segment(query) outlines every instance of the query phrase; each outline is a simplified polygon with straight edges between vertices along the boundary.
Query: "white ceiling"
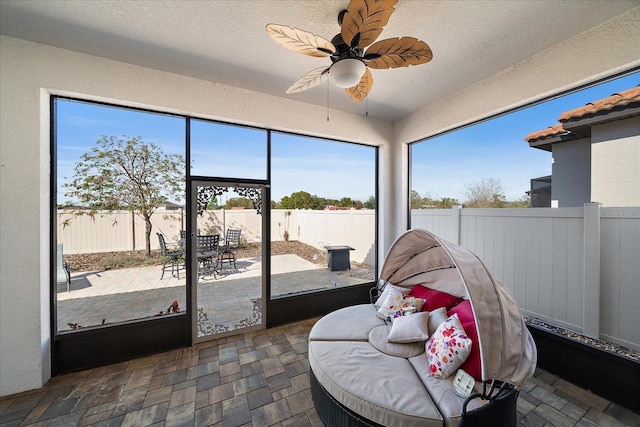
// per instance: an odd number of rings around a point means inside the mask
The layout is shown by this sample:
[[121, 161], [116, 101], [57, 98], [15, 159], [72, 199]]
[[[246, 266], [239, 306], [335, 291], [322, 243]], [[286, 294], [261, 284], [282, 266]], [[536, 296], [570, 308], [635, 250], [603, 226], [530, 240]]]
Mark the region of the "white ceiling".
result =
[[134, 1], [110, 0], [0, 0], [0, 33], [5, 35], [242, 88], [322, 106], [362, 115], [367, 109], [370, 116], [393, 122], [529, 58], [639, 5], [640, 0], [592, 1], [535, 0], [531, 1], [483, 1], [401, 0], [379, 39], [411, 35], [428, 43], [435, 56], [430, 63], [408, 68], [373, 70], [374, 84], [366, 102], [355, 103], [340, 89], [326, 83], [301, 93], [286, 96], [285, 91], [294, 81], [312, 69], [330, 64], [329, 58], [314, 58], [287, 50], [275, 43], [265, 32], [267, 23], [277, 23], [299, 28], [330, 39], [339, 32], [337, 14], [348, 5], [348, 0], [224, 0], [212, 1], [176, 0]]

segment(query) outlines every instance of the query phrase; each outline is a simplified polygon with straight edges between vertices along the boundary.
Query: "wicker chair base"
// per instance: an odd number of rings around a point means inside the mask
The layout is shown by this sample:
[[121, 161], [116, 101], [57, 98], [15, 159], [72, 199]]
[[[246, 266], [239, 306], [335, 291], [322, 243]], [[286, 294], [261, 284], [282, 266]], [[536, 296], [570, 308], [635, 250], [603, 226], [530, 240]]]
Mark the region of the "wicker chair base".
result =
[[[328, 427], [385, 427], [366, 419], [347, 408], [340, 403], [319, 383], [312, 370], [310, 370], [310, 383], [312, 398], [317, 412], [324, 425]], [[461, 420], [460, 426], [490, 427], [505, 426], [516, 426], [516, 404], [519, 392], [514, 388], [504, 395], [478, 409], [468, 412]]]
[[324, 425], [328, 427], [343, 427], [384, 427], [379, 424], [375, 423], [364, 418], [347, 408], [333, 398], [317, 380], [312, 370], [310, 370], [310, 382], [312, 398], [317, 412]]
[[478, 426], [483, 427], [515, 427], [517, 422], [517, 401], [519, 393], [516, 388], [510, 388], [506, 392], [485, 405], [467, 413], [463, 416], [460, 423], [460, 427]]

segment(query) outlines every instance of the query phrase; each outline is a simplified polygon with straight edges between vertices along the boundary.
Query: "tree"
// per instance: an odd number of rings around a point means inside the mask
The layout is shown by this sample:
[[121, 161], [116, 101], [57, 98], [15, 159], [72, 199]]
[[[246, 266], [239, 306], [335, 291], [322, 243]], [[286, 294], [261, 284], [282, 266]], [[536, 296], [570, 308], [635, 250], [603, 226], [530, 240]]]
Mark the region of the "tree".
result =
[[294, 209], [294, 203], [291, 197], [287, 196], [285, 196], [281, 198], [279, 205], [279, 209]]
[[337, 206], [342, 207], [352, 207], [353, 203], [350, 197], [344, 197], [340, 199], [337, 205]]
[[311, 209], [316, 210], [323, 210], [326, 204], [326, 199], [323, 198], [315, 195], [314, 195], [312, 196], [311, 197]]
[[410, 209], [420, 209], [422, 206], [422, 198], [419, 193], [415, 190], [411, 190], [410, 199]]
[[373, 195], [369, 197], [365, 203], [364, 201], [363, 207], [367, 209], [375, 209], [376, 205], [376, 201], [374, 196]]
[[484, 178], [466, 186], [466, 190], [465, 194], [467, 198], [467, 202], [465, 203], [465, 207], [474, 208], [503, 208], [506, 204], [505, 190], [500, 180], [492, 178]]
[[226, 208], [229, 209], [236, 207], [239, 207], [247, 209], [253, 209], [254, 207], [252, 200], [248, 198], [244, 197], [241, 197], [237, 198], [232, 198], [228, 199], [226, 204]]
[[281, 199], [280, 206], [281, 209], [313, 209], [314, 201], [310, 193], [303, 191], [299, 191], [291, 194], [291, 196], [285, 196]]
[[207, 209], [210, 210], [219, 209], [219, 207], [216, 195], [213, 195], [207, 204]]
[[146, 142], [140, 137], [128, 137], [102, 136], [90, 152], [82, 154], [81, 161], [75, 164], [73, 178], [62, 186], [68, 191], [64, 195], [76, 199], [89, 210], [76, 212], [79, 214], [88, 214], [92, 216], [99, 210], [121, 208], [134, 212], [143, 218], [145, 223], [146, 252], [149, 257], [151, 252], [150, 238], [152, 229], [151, 216], [157, 208], [170, 200], [179, 201], [184, 197], [185, 160], [181, 155], [165, 155], [161, 148], [152, 142]]
[[508, 202], [506, 207], [515, 208], [530, 208], [530, 202], [528, 196], [523, 196], [523, 197], [517, 200], [512, 202]]
[[457, 199], [453, 198], [449, 198], [445, 197], [446, 198], [441, 198], [437, 203], [438, 208], [441, 209], [449, 209], [456, 205], [460, 205], [459, 201]]
[[[304, 191], [293, 192], [290, 196], [283, 196], [279, 203], [272, 202], [272, 208], [275, 204], [279, 209], [300, 209], [323, 210], [327, 206], [336, 206], [346, 208], [350, 208], [361, 209], [366, 206], [361, 201], [352, 199], [349, 197], [343, 197], [339, 200], [333, 199], [326, 199], [309, 193]], [[372, 195], [367, 203], [368, 209], [372, 209], [375, 208], [375, 200]]]

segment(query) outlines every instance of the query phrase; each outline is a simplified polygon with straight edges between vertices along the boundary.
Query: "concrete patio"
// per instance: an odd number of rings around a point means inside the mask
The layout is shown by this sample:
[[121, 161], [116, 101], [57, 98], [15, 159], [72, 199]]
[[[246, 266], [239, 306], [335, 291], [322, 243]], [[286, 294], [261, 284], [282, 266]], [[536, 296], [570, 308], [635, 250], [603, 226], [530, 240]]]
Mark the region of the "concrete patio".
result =
[[[161, 280], [161, 266], [150, 266], [115, 270], [71, 273], [70, 293], [59, 288], [57, 296], [58, 331], [67, 331], [75, 328], [130, 321], [166, 314], [172, 301], [176, 300], [183, 311], [186, 307], [186, 274], [182, 269], [178, 278], [166, 273]], [[261, 276], [262, 263], [260, 258], [237, 259], [236, 269], [226, 268], [217, 274], [200, 276], [198, 284], [198, 313], [200, 336], [234, 329], [260, 320], [262, 291]], [[295, 254], [273, 256], [271, 266], [271, 294], [276, 296], [328, 288], [354, 285], [364, 281], [350, 274], [353, 270], [332, 272], [327, 268], [305, 260]]]

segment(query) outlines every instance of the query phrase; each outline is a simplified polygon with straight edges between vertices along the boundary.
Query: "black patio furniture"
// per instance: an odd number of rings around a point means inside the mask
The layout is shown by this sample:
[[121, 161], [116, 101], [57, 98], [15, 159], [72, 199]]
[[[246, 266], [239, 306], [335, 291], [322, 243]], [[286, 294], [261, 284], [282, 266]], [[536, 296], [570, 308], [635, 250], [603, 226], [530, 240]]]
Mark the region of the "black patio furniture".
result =
[[225, 244], [220, 247], [218, 258], [218, 260], [221, 270], [226, 262], [230, 267], [232, 264], [234, 269], [237, 269], [235, 262], [236, 260], [234, 250], [239, 248], [240, 246], [241, 229], [228, 229], [225, 238]]
[[165, 272], [166, 271], [170, 270], [172, 275], [179, 279], [179, 271], [185, 268], [184, 261], [184, 250], [180, 248], [169, 248], [164, 237], [161, 233], [156, 233], [158, 237], [163, 261], [161, 280], [162, 280]]
[[217, 234], [215, 235], [200, 235], [196, 236], [198, 267], [198, 276], [209, 275], [213, 274], [214, 278], [216, 278], [216, 272], [218, 265], [219, 241], [220, 236]]
[[64, 284], [66, 285], [67, 292], [70, 292], [70, 265], [69, 261], [64, 261], [63, 254], [63, 244], [58, 242], [57, 247], [57, 286]]
[[335, 271], [350, 270], [350, 251], [355, 249], [349, 246], [343, 245], [341, 246], [325, 246], [325, 248], [328, 252], [327, 260], [330, 271]]

